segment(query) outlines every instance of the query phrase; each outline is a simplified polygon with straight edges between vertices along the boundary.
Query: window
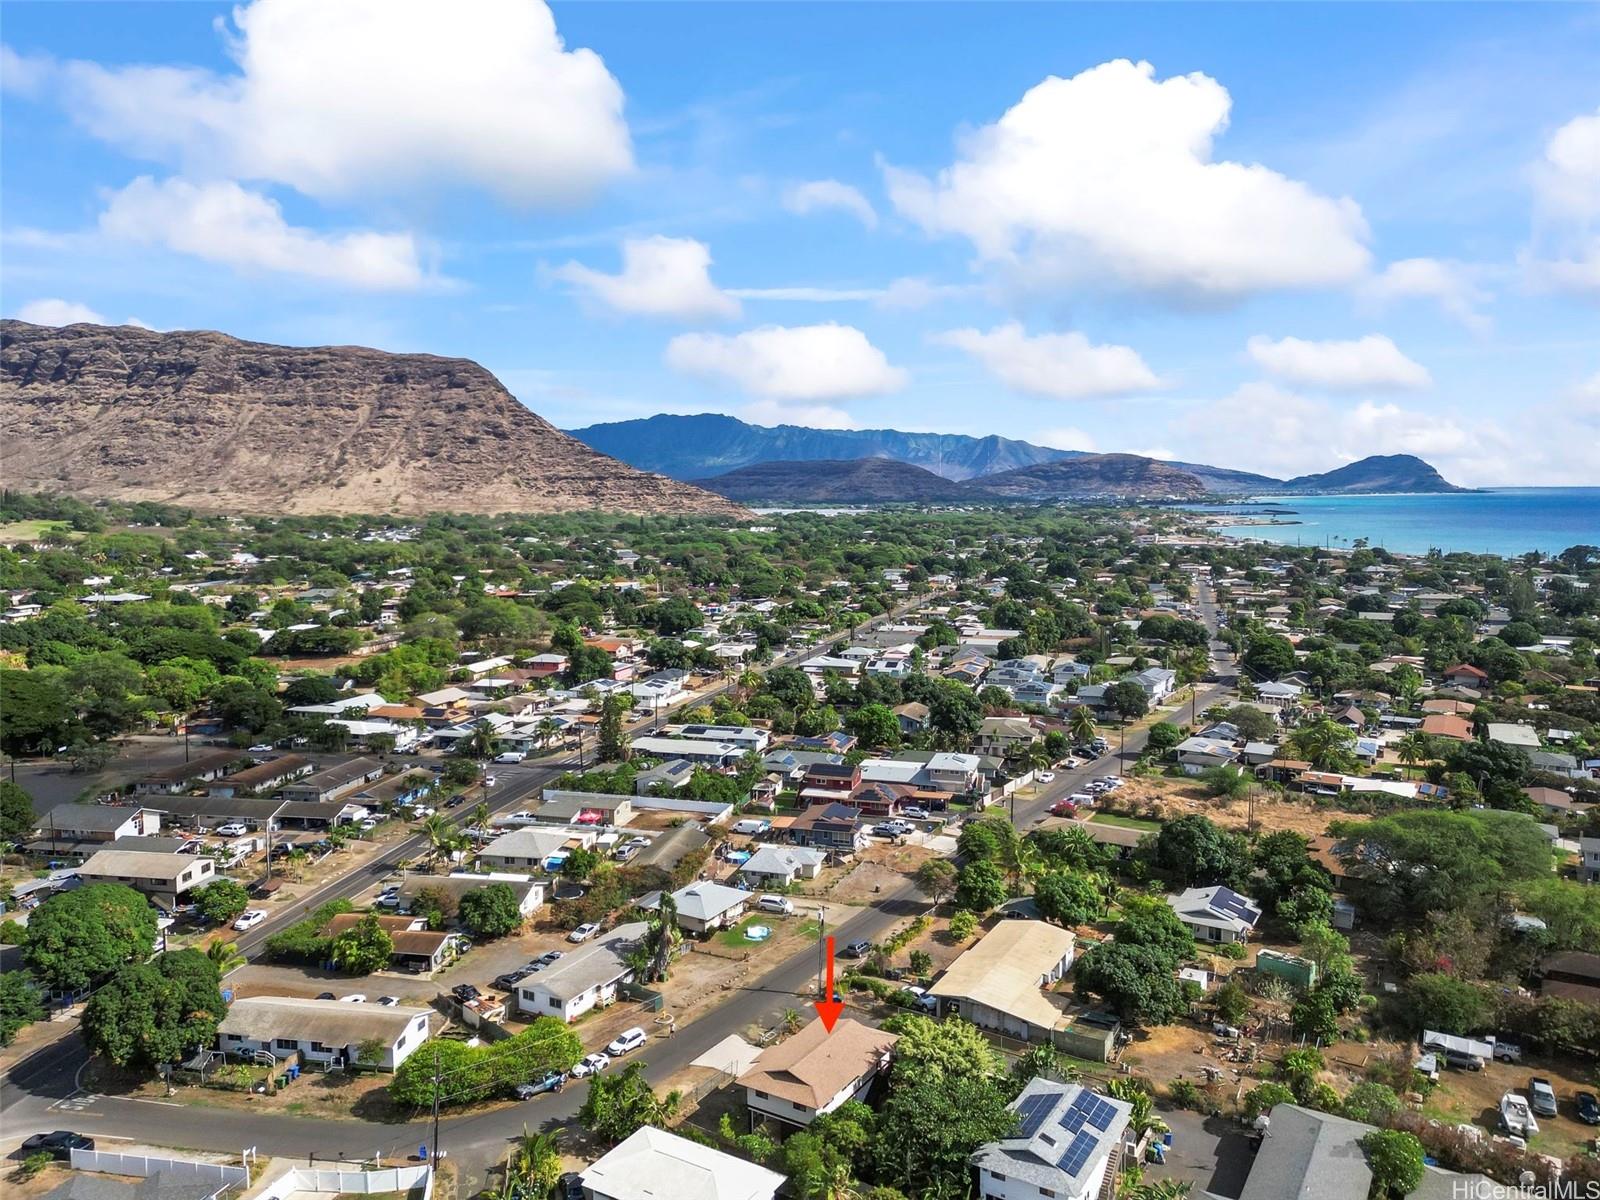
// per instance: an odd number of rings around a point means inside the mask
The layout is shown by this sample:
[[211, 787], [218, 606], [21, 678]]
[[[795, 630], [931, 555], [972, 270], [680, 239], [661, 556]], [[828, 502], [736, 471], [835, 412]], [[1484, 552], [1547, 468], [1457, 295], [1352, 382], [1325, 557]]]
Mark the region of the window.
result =
[[320, 1042], [313, 1040], [310, 1045], [311, 1051], [317, 1053], [325, 1053], [329, 1052], [329, 1048]]
[[402, 1034], [395, 1043], [394, 1048], [396, 1051], [402, 1048], [406, 1045], [407, 1039], [407, 1034]]
[[752, 1089], [756, 1098], [763, 1099], [767, 1099], [769, 1098], [768, 1094], [762, 1091]]
[[276, 1038], [274, 1044], [276, 1049], [292, 1051], [298, 1049], [298, 1040], [290, 1038]]

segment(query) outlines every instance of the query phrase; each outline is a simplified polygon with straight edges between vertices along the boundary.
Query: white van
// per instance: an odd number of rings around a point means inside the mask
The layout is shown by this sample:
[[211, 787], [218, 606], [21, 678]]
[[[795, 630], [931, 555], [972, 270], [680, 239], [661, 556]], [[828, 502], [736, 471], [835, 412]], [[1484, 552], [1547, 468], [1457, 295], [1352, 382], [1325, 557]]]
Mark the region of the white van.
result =
[[786, 916], [793, 915], [796, 910], [793, 902], [784, 896], [772, 894], [764, 894], [759, 897], [756, 903], [757, 909], [764, 912]]

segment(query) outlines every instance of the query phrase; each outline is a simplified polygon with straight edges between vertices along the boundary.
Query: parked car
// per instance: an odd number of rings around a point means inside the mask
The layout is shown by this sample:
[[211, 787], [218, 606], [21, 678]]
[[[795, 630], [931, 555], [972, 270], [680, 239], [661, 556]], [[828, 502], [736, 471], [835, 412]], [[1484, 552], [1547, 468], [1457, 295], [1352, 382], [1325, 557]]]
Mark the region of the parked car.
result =
[[1054, 772], [1048, 771], [1040, 771], [1036, 777], [1039, 782], [1047, 784], [1054, 781], [1055, 777]]
[[1481, 1071], [1485, 1065], [1484, 1060], [1479, 1056], [1463, 1051], [1451, 1049], [1445, 1049], [1442, 1057], [1445, 1065], [1454, 1068], [1475, 1071]]
[[560, 1191], [561, 1200], [585, 1200], [585, 1191], [580, 1173], [568, 1172], [561, 1177], [560, 1183], [561, 1193]]
[[498, 975], [493, 981], [495, 986], [503, 990], [508, 991], [515, 989], [518, 984], [529, 976], [532, 972], [528, 967], [524, 967]]
[[488, 789], [496, 786], [497, 780], [493, 774], [484, 775], [483, 784], [484, 788]]
[[926, 820], [931, 819], [930, 814], [925, 808], [918, 806], [908, 806], [903, 811], [905, 818], [912, 820]]
[[772, 894], [764, 894], [757, 898], [756, 906], [758, 910], [778, 915], [788, 916], [793, 915], [796, 910], [793, 901], [784, 896]]
[[855, 940], [846, 944], [840, 952], [843, 957], [859, 959], [864, 958], [871, 952], [871, 943], [866, 940]]
[[550, 950], [541, 955], [536, 961], [541, 968], [548, 966], [563, 957], [564, 952], [559, 950]]
[[319, 993], [316, 999], [323, 1001], [329, 1001], [336, 1000], [337, 996], [332, 991], [326, 991], [322, 993]]
[[462, 983], [454, 986], [451, 990], [452, 996], [461, 1003], [466, 1003], [478, 999], [481, 993], [474, 985]]
[[732, 833], [747, 835], [758, 835], [771, 829], [771, 820], [752, 818], [746, 818], [735, 823], [732, 827]]
[[545, 1093], [557, 1093], [561, 1091], [568, 1076], [561, 1072], [549, 1072], [537, 1080], [519, 1085], [514, 1089], [518, 1100], [528, 1100]]
[[503, 750], [494, 756], [495, 763], [518, 763], [529, 756], [526, 750]]
[[384, 996], [380, 996], [376, 1002], [379, 1006], [386, 1007], [393, 1007], [398, 1006], [400, 1000], [396, 997], [389, 994]]
[[1529, 1083], [1529, 1100], [1534, 1113], [1539, 1116], [1557, 1116], [1558, 1108], [1556, 1095], [1549, 1081], [1542, 1077], [1531, 1077]]
[[605, 1069], [610, 1065], [611, 1059], [606, 1053], [596, 1052], [588, 1055], [573, 1067], [571, 1074], [575, 1078], [583, 1078], [597, 1074]]
[[631, 1027], [620, 1034], [606, 1047], [606, 1054], [613, 1058], [622, 1056], [643, 1046], [646, 1041], [646, 1035], [643, 1029], [639, 1027]]
[[23, 1141], [20, 1148], [20, 1152], [23, 1158], [46, 1151], [61, 1160], [69, 1160], [73, 1149], [93, 1150], [96, 1146], [92, 1138], [72, 1131], [53, 1131], [55, 1132], [34, 1134]]
[[1078, 811], [1076, 803], [1069, 799], [1062, 799], [1052, 804], [1048, 810], [1051, 815], [1063, 817], [1075, 817]]
[[1581, 1091], [1576, 1094], [1575, 1099], [1578, 1119], [1587, 1125], [1600, 1125], [1600, 1100], [1591, 1092]]
[[582, 943], [596, 935], [600, 930], [600, 926], [595, 923], [584, 923], [572, 930], [568, 935], [567, 940], [572, 943]]
[[910, 1004], [924, 1012], [933, 1013], [937, 1007], [937, 1000], [927, 993], [925, 989], [912, 985], [905, 985], [900, 990], [900, 994], [910, 997]]
[[249, 832], [244, 824], [237, 822], [229, 822], [217, 827], [213, 832], [219, 837], [232, 837], [241, 836]]
[[376, 828], [380, 822], [377, 818], [369, 817], [360, 820], [357, 824], [357, 828], [363, 832], [370, 832]]
[[357, 993], [352, 993], [344, 996], [340, 998], [340, 1002], [358, 1004], [367, 1002], [365, 994]]
[[274, 745], [267, 743], [262, 743], [248, 747], [248, 753], [256, 754], [263, 753], [269, 753], [274, 749]]
[[1495, 1060], [1514, 1063], [1521, 1061], [1522, 1053], [1520, 1045], [1514, 1043], [1501, 1041], [1496, 1039], [1493, 1044], [1493, 1056]]

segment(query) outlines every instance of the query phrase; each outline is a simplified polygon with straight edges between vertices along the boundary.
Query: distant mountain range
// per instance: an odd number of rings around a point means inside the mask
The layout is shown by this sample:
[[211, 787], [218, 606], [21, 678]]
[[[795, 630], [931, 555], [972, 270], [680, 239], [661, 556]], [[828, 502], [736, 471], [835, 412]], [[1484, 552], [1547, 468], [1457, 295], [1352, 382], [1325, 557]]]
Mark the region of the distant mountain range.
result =
[[[1429, 464], [1411, 455], [1373, 456], [1326, 473], [1285, 480], [1239, 470], [1130, 455], [1058, 450], [1008, 438], [877, 430], [828, 430], [790, 425], [759, 427], [722, 414], [658, 415], [649, 418], [596, 425], [570, 431], [579, 440], [634, 467], [689, 481], [733, 499], [802, 502], [939, 502], [955, 498], [937, 486], [936, 480], [965, 482], [964, 498], [1044, 499], [1054, 496], [1125, 496], [1133, 498], [1196, 498], [1202, 495], [1296, 494], [1459, 491]], [[847, 470], [848, 462], [875, 459], [911, 465], [932, 479], [902, 472]]]

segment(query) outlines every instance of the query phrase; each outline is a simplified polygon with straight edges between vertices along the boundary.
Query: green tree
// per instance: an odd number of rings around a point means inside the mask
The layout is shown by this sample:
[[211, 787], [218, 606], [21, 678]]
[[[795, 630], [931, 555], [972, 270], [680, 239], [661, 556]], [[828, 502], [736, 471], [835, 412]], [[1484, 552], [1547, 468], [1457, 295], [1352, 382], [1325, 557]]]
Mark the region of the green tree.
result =
[[1080, 960], [1075, 973], [1075, 989], [1080, 998], [1096, 996], [1130, 1025], [1149, 1026], [1172, 1023], [1188, 1011], [1190, 1001], [1188, 993], [1175, 977], [1173, 961], [1154, 947], [1111, 942], [1094, 945]]
[[1268, 1113], [1280, 1103], [1293, 1103], [1295, 1099], [1293, 1092], [1285, 1085], [1277, 1082], [1269, 1081], [1257, 1085], [1248, 1091], [1243, 1098], [1243, 1112], [1246, 1120], [1251, 1121], [1263, 1113]]
[[1002, 871], [994, 864], [986, 861], [968, 862], [960, 868], [955, 889], [955, 901], [962, 908], [978, 913], [988, 912], [1005, 901], [1009, 895]]
[[0, 780], [0, 842], [19, 843], [30, 837], [38, 826], [31, 799], [21, 787], [8, 780]]
[[88, 999], [81, 1021], [82, 1035], [91, 1052], [123, 1067], [153, 1068], [179, 1061], [198, 1048], [209, 1046], [215, 1042], [217, 1025], [227, 1010], [220, 992], [217, 965], [197, 950], [189, 949], [162, 954], [153, 961], [126, 964]]
[[9, 1045], [21, 1029], [34, 1022], [44, 1018], [46, 1011], [38, 986], [26, 971], [12, 970], [0, 974], [0, 1045]]
[[1149, 698], [1143, 687], [1131, 680], [1121, 680], [1108, 686], [1105, 692], [1105, 705], [1128, 721], [1145, 715], [1149, 707]]
[[1402, 1105], [1399, 1097], [1392, 1087], [1377, 1081], [1366, 1081], [1355, 1086], [1343, 1099], [1343, 1115], [1350, 1119], [1373, 1125], [1385, 1125], [1400, 1112]]
[[504, 937], [521, 927], [523, 919], [516, 893], [508, 883], [494, 882], [467, 892], [459, 899], [458, 914], [462, 925], [475, 937], [492, 938]]
[[1491, 1011], [1482, 990], [1474, 984], [1442, 973], [1427, 972], [1412, 976], [1404, 985], [1393, 1009], [1408, 1031], [1418, 1033], [1425, 1029], [1434, 1029], [1460, 1035], [1468, 1035], [1484, 1030]]
[[231, 923], [249, 906], [249, 893], [244, 886], [231, 879], [219, 878], [195, 890], [194, 900], [200, 914], [207, 920], [215, 924]]
[[949, 933], [952, 939], [959, 943], [969, 940], [976, 931], [978, 923], [977, 914], [967, 909], [959, 909], [951, 915], [949, 926]]
[[623, 761], [627, 756], [627, 748], [624, 736], [623, 718], [626, 705], [617, 695], [608, 695], [601, 704], [598, 732], [598, 758], [606, 762]]
[[1086, 745], [1093, 741], [1097, 731], [1095, 719], [1092, 710], [1086, 705], [1081, 704], [1072, 708], [1067, 719], [1068, 730], [1077, 745]]
[[954, 892], [958, 874], [956, 866], [947, 858], [931, 858], [920, 864], [913, 876], [913, 881], [917, 888], [932, 899], [936, 905], [946, 901]]
[[1195, 953], [1193, 935], [1164, 900], [1153, 896], [1134, 895], [1121, 902], [1121, 915], [1114, 931], [1116, 942], [1125, 945], [1148, 946], [1158, 951], [1164, 959], [1175, 964]]
[[78, 722], [71, 695], [62, 681], [39, 672], [20, 670], [0, 670], [0, 696], [4, 696], [5, 702], [0, 708], [0, 748], [12, 755], [42, 753], [71, 741]]
[[121, 884], [95, 883], [51, 896], [31, 914], [23, 947], [23, 962], [37, 979], [54, 991], [81, 991], [125, 962], [145, 960], [153, 948], [157, 926], [156, 913], [143, 895]]
[[848, 728], [863, 744], [873, 747], [893, 747], [899, 744], [900, 734], [898, 717], [889, 706], [882, 704], [866, 704], [852, 714], [848, 722]]
[[1250, 875], [1249, 847], [1239, 835], [1222, 830], [1203, 815], [1191, 814], [1163, 824], [1154, 841], [1152, 855], [1154, 863], [1186, 886], [1220, 884], [1239, 885]]
[[1158, 755], [1162, 754], [1176, 746], [1184, 740], [1183, 729], [1169, 721], [1161, 721], [1152, 725], [1148, 732], [1147, 749]]
[[1212, 998], [1213, 1009], [1219, 1021], [1236, 1026], [1246, 1019], [1251, 1009], [1251, 1001], [1249, 993], [1237, 982], [1231, 980], [1217, 989]]
[[1370, 1200], [1397, 1200], [1415, 1191], [1421, 1182], [1425, 1167], [1425, 1149], [1414, 1134], [1397, 1130], [1379, 1129], [1362, 1136], [1360, 1144], [1366, 1155], [1372, 1178]]
[[1084, 924], [1097, 920], [1104, 914], [1104, 900], [1094, 880], [1082, 873], [1070, 870], [1052, 870], [1041, 876], [1035, 886], [1034, 898], [1040, 912], [1046, 919], [1068, 927]]
[[391, 935], [382, 927], [376, 914], [369, 913], [353, 926], [335, 936], [329, 947], [329, 957], [337, 968], [350, 974], [367, 975], [388, 965], [393, 953], [394, 945]]
[[617, 1074], [598, 1074], [591, 1077], [587, 1096], [578, 1114], [579, 1121], [590, 1134], [604, 1145], [616, 1145], [645, 1125], [664, 1126], [676, 1112], [680, 1103], [680, 1095], [674, 1091], [663, 1098], [657, 1097], [643, 1074], [644, 1062], [635, 1060]]

